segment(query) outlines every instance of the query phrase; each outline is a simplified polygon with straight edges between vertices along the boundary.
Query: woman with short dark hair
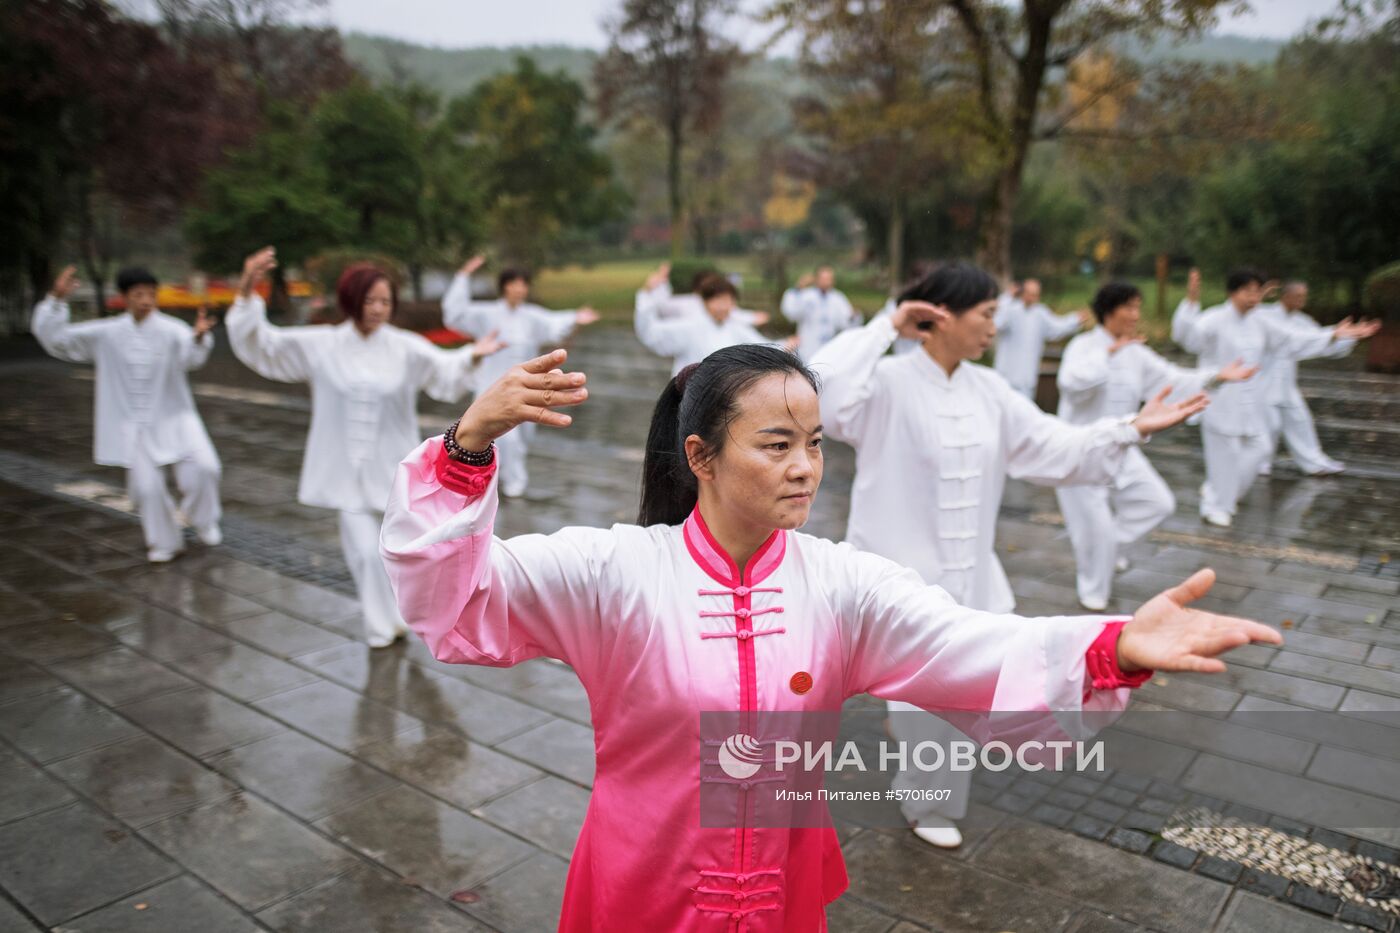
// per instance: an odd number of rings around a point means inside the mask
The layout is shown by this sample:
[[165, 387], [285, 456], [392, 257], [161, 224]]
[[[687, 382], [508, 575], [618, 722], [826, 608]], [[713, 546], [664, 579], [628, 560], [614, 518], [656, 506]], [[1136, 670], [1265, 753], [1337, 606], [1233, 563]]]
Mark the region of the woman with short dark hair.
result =
[[391, 278], [379, 267], [364, 262], [348, 266], [338, 280], [335, 300], [345, 320], [336, 326], [275, 327], [267, 321], [265, 305], [253, 286], [275, 266], [275, 251], [269, 246], [246, 259], [238, 296], [226, 319], [231, 347], [240, 361], [267, 379], [310, 384], [312, 414], [298, 490], [299, 503], [337, 510], [342, 548], [360, 599], [367, 641], [373, 647], [385, 647], [407, 631], [393, 598], [378, 552], [378, 532], [396, 462], [420, 441], [416, 408], [420, 390], [441, 401], [456, 402], [474, 385], [476, 360], [494, 351], [494, 342], [484, 341], [451, 351], [436, 347], [423, 336], [391, 325], [398, 292]]
[[[824, 907], [848, 886], [838, 842], [823, 802], [811, 821], [781, 820], [769, 747], [795, 713], [820, 713], [829, 722], [848, 697], [865, 692], [934, 709], [1116, 711], [1150, 669], [1223, 670], [1215, 655], [1253, 639], [1277, 643], [1280, 636], [1266, 626], [1183, 608], [1210, 587], [1208, 570], [1143, 606], [1128, 622], [1089, 617], [1027, 620], [965, 609], [900, 564], [801, 532], [822, 476], [822, 429], [816, 379], [791, 352], [758, 345], [724, 347], [673, 377], [656, 405], [647, 440], [640, 525], [566, 529], [505, 539], [493, 538], [497, 499], [493, 441], [523, 422], [564, 428], [572, 419], [559, 410], [587, 399], [586, 376], [562, 371], [567, 354], [560, 350], [515, 367], [484, 392], [445, 434], [422, 443], [400, 466], [385, 518], [381, 549], [405, 617], [439, 660], [501, 667], [546, 655], [571, 664], [590, 697], [597, 761], [593, 794], [571, 863], [559, 927], [563, 931], [647, 930], [809, 933], [826, 928]], [[730, 759], [757, 749], [761, 761], [736, 771]], [[779, 819], [750, 819], [755, 807]]]

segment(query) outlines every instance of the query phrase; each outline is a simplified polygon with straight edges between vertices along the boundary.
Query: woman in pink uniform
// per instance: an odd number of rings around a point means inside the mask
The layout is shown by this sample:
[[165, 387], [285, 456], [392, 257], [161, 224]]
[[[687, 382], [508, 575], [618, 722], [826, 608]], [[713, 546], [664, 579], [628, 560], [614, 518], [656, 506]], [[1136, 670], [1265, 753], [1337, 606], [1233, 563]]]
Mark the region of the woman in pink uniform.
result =
[[752, 791], [699, 762], [702, 710], [750, 716], [769, 711], [839, 711], [844, 698], [861, 693], [915, 703], [927, 709], [1121, 711], [1149, 669], [1223, 671], [1217, 655], [1251, 640], [1279, 643], [1278, 633], [1264, 625], [1185, 608], [1209, 589], [1214, 575], [1207, 569], [1142, 606], [1131, 618], [1067, 617], [1037, 620], [968, 610], [893, 561], [795, 531], [805, 523], [823, 470], [816, 381], [793, 354], [767, 346], [736, 346], [717, 351], [673, 378], [656, 406], [647, 447], [639, 525], [569, 529], [502, 540], [492, 536], [497, 497], [492, 441], [523, 422], [567, 427], [570, 417], [554, 410], [586, 399], [585, 375], [561, 372], [562, 349], [513, 368], [481, 395], [446, 435], [427, 440], [399, 466], [380, 543], [404, 618], [442, 661], [507, 667], [540, 655], [563, 659], [576, 670], [590, 697], [597, 761], [595, 788], [568, 874], [560, 930], [824, 931], [826, 905], [846, 890], [847, 878], [835, 832], [829, 825], [815, 828], [706, 827], [701, 818], [702, 783], [729, 783], [741, 809]]

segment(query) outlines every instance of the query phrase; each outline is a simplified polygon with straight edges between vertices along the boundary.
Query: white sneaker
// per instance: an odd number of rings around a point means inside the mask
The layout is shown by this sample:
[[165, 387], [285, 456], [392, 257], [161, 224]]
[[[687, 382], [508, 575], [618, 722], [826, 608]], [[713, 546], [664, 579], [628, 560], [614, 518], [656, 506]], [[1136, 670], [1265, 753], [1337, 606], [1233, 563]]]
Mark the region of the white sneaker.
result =
[[150, 548], [148, 551], [148, 561], [152, 563], [167, 563], [173, 561], [181, 552], [180, 548], [169, 550], [157, 548]]
[[1087, 598], [1080, 596], [1079, 601], [1082, 607], [1092, 612], [1103, 612], [1107, 607], [1108, 603], [1107, 599], [1093, 598]]
[[1232, 518], [1229, 514], [1222, 512], [1212, 512], [1202, 512], [1202, 518], [1206, 523], [1223, 528], [1229, 528], [1232, 524]]
[[1131, 562], [1125, 557], [1119, 556], [1115, 562], [1115, 571], [1119, 573], [1126, 572], [1131, 566]]
[[196, 535], [202, 544], [210, 547], [219, 546], [222, 542], [223, 538], [220, 526], [217, 522], [204, 526], [195, 528]]
[[1338, 474], [1344, 472], [1346, 468], [1345, 463], [1335, 460], [1329, 460], [1323, 467], [1315, 471], [1311, 471], [1306, 475], [1313, 476], [1325, 476]]
[[935, 847], [949, 849], [958, 848], [963, 842], [960, 831], [954, 826], [942, 827], [924, 827], [916, 826], [911, 829], [915, 835], [923, 841]]

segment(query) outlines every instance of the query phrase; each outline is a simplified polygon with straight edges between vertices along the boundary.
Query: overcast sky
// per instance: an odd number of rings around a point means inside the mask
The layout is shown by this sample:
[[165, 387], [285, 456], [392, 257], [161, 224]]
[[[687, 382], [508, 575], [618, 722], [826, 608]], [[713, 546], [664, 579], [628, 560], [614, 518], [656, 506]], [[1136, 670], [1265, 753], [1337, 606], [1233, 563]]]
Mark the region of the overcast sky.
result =
[[[563, 44], [602, 48], [606, 42], [600, 19], [620, 6], [620, 0], [394, 0], [330, 0], [330, 19], [343, 30], [391, 36], [425, 44], [453, 47], [488, 45]], [[1254, 0], [1254, 12], [1225, 20], [1217, 31], [1254, 37], [1287, 38], [1301, 30], [1309, 21], [1336, 8], [1336, 0]], [[758, 26], [754, 28], [754, 41], [763, 36]], [[751, 9], [762, 4], [748, 1], [744, 6]]]

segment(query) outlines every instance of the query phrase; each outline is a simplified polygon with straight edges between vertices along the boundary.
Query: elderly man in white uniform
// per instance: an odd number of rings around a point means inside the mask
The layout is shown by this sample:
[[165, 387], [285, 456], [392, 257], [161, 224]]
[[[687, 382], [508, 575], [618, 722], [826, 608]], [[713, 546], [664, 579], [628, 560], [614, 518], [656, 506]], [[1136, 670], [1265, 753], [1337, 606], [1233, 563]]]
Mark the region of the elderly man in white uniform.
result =
[[807, 362], [835, 335], [861, 322], [861, 318], [844, 293], [836, 289], [834, 270], [829, 266], [822, 266], [817, 271], [815, 279], [809, 275], [800, 278], [795, 288], [787, 289], [781, 299], [780, 310], [787, 319], [797, 324], [798, 355]]
[[[1142, 303], [1141, 291], [1129, 283], [1109, 283], [1098, 290], [1091, 306], [1100, 326], [1071, 340], [1061, 360], [1057, 378], [1060, 395], [1058, 417], [1072, 424], [1090, 424], [1105, 418], [1134, 414], [1145, 401], [1168, 389], [1179, 395], [1190, 396], [1254, 376], [1255, 368], [1233, 362], [1218, 370], [1187, 369], [1174, 365], [1146, 346], [1137, 332]], [[1126, 561], [1119, 557], [1120, 549], [1146, 535], [1175, 509], [1175, 498], [1140, 448], [1130, 448], [1109, 485], [1059, 486], [1055, 491], [1077, 561], [1077, 594], [1083, 607], [1101, 612], [1109, 602], [1114, 571], [1126, 569]]]
[[[1272, 459], [1281, 435], [1299, 470], [1310, 476], [1332, 475], [1344, 471], [1346, 465], [1322, 451], [1310, 410], [1297, 385], [1297, 359], [1279, 356], [1269, 361], [1261, 376], [1266, 386], [1269, 438], [1269, 454], [1260, 470], [1261, 476], [1271, 473]], [[1283, 286], [1278, 302], [1260, 305], [1256, 312], [1265, 317], [1311, 333], [1323, 328], [1304, 310], [1308, 299], [1308, 286], [1302, 281], [1290, 281]], [[1336, 339], [1323, 357], [1341, 357], [1347, 355], [1355, 345], [1355, 339]]]
[[[139, 514], [150, 562], [169, 562], [183, 549], [179, 515], [181, 511], [203, 543], [213, 546], [221, 542], [219, 484], [221, 464], [193, 401], [186, 372], [204, 366], [213, 347], [213, 319], [201, 310], [194, 327], [157, 310], [157, 280], [146, 269], [122, 269], [117, 284], [128, 305], [125, 314], [73, 324], [66, 300], [78, 283], [74, 266], [61, 272], [48, 296], [35, 307], [30, 329], [46, 352], [65, 361], [95, 364], [94, 460], [97, 464], [127, 468], [128, 493]], [[171, 467], [181, 498], [179, 510], [169, 492], [164, 467]]]
[[[528, 301], [531, 285], [530, 275], [522, 269], [507, 268], [498, 273], [498, 299], [477, 302], [471, 298], [470, 277], [485, 261], [483, 256], [475, 256], [462, 266], [442, 300], [443, 319], [447, 327], [481, 338], [491, 334], [501, 345], [500, 351], [483, 358], [478, 376], [481, 386], [493, 383], [512, 367], [537, 356], [544, 350], [560, 346], [578, 327], [597, 322], [599, 315], [587, 305], [576, 310], [551, 311]], [[526, 423], [498, 441], [497, 446], [501, 453], [501, 494], [513, 498], [524, 496], [529, 484], [527, 461], [529, 443], [534, 434], [535, 425]]]
[[[1218, 368], [1235, 359], [1254, 367], [1281, 359], [1304, 359], [1329, 354], [1338, 340], [1367, 338], [1378, 328], [1346, 320], [1332, 328], [1305, 330], [1253, 313], [1260, 300], [1265, 279], [1257, 272], [1246, 269], [1233, 272], [1227, 277], [1227, 301], [1206, 311], [1200, 311], [1198, 276], [1173, 316], [1172, 338], [1185, 349], [1198, 355], [1202, 368]], [[1202, 420], [1202, 440], [1207, 479], [1202, 491], [1200, 510], [1204, 522], [1220, 527], [1230, 527], [1238, 505], [1257, 476], [1263, 461], [1271, 455], [1267, 386], [1258, 377], [1221, 387]]]
[[1022, 284], [1018, 294], [1014, 292], [1003, 293], [998, 299], [995, 318], [997, 333], [995, 348], [994, 368], [1015, 390], [1028, 398], [1034, 398], [1045, 344], [1067, 338], [1092, 320], [1088, 311], [1057, 315], [1041, 301], [1041, 285], [1037, 279], [1027, 279]]

